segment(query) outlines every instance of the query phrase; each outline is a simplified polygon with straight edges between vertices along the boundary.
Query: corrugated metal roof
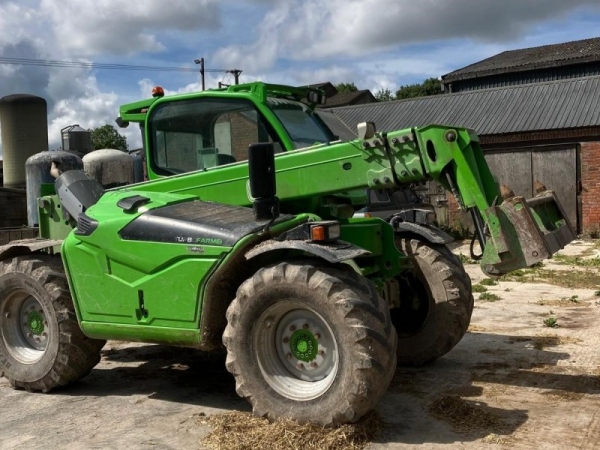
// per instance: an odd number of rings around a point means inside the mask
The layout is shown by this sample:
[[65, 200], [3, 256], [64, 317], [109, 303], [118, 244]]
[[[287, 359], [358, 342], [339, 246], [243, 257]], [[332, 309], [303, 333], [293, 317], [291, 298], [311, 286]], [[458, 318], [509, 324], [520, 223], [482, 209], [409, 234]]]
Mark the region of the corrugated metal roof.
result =
[[356, 132], [352, 130], [338, 117], [330, 110], [323, 110], [320, 109], [316, 111], [318, 116], [322, 119], [332, 132], [342, 140], [351, 140], [356, 138]]
[[485, 76], [500, 73], [542, 68], [600, 60], [600, 38], [589, 39], [522, 49], [507, 51], [449, 73], [441, 77], [443, 82], [447, 83], [456, 80]]
[[433, 123], [472, 128], [482, 135], [600, 126], [600, 76], [590, 77], [500, 88], [439, 95], [411, 99], [335, 108], [331, 110], [354, 131], [358, 123], [366, 121], [374, 121], [379, 131], [389, 131], [416, 126], [424, 126]]
[[363, 103], [372, 102], [376, 102], [376, 99], [369, 90], [357, 90], [359, 91], [340, 92], [326, 99], [326, 103], [324, 106], [325, 108], [330, 107], [349, 105], [356, 103], [364, 99]]

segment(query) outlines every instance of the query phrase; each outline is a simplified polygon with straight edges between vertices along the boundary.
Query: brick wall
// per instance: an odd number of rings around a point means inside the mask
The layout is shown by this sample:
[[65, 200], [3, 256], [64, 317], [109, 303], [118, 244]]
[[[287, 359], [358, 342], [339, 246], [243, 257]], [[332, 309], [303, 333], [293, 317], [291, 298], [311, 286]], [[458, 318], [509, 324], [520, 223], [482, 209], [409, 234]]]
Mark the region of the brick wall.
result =
[[581, 160], [581, 177], [582, 193], [581, 197], [582, 217], [582, 230], [584, 234], [596, 234], [600, 229], [600, 142], [585, 142], [581, 144], [580, 158]]
[[227, 115], [227, 120], [229, 120], [231, 124], [231, 152], [237, 161], [244, 161], [248, 159], [248, 145], [259, 142], [258, 133], [258, 127], [256, 123], [237, 113], [232, 113]]

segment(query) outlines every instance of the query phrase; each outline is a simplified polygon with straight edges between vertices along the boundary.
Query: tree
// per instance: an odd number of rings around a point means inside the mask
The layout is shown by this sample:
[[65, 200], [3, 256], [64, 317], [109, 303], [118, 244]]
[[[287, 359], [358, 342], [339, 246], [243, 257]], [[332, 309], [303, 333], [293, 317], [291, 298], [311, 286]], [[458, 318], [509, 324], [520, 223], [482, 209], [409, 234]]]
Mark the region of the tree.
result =
[[395, 99], [395, 98], [392, 94], [392, 92], [388, 89], [381, 89], [374, 94], [375, 98], [379, 101], [390, 101]]
[[418, 97], [432, 95], [437, 95], [442, 93], [441, 86], [441, 81], [436, 78], [427, 78], [423, 83], [419, 84], [405, 85], [400, 87], [396, 93], [396, 99], [402, 99]]
[[92, 145], [94, 150], [103, 149], [119, 149], [117, 150], [127, 151], [128, 147], [127, 141], [125, 137], [119, 134], [115, 127], [107, 123], [106, 125], [92, 129], [91, 134]]
[[335, 86], [335, 87], [339, 93], [346, 92], [353, 92], [358, 91], [358, 89], [353, 82], [349, 83], [340, 83], [336, 85]]

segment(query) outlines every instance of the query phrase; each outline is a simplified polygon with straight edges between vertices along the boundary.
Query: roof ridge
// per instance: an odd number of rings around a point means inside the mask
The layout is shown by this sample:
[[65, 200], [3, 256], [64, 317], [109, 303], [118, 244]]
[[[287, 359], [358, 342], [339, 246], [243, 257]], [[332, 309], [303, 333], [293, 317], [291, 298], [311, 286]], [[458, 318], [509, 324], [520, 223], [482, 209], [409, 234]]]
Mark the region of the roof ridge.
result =
[[525, 71], [537, 69], [545, 69], [560, 66], [600, 60], [600, 37], [594, 37], [585, 39], [543, 45], [503, 51], [487, 58], [442, 75], [442, 82], [449, 83], [460, 80], [465, 80], [504, 73], [508, 71]]
[[[564, 79], [522, 84], [471, 90], [445, 94], [444, 93], [403, 99], [398, 99], [376, 103], [379, 105], [390, 103], [395, 103], [427, 100], [443, 98], [454, 98], [456, 97], [492, 91], [513, 90], [526, 88], [534, 86], [550, 85], [571, 83], [579, 81], [583, 81], [591, 79], [600, 79], [600, 75], [591, 75], [589, 76]], [[372, 102], [371, 104], [351, 105], [336, 107], [335, 109], [353, 108], [353, 109], [372, 106], [374, 105]]]

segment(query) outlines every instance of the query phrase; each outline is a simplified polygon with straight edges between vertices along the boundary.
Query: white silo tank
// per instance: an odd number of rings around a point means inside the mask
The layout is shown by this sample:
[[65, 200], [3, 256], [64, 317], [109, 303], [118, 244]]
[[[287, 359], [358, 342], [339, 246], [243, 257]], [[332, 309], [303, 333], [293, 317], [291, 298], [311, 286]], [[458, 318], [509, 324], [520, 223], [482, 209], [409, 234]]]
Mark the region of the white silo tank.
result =
[[47, 104], [43, 98], [26, 94], [16, 94], [0, 98], [0, 112], [1, 134], [3, 154], [3, 181], [4, 187], [15, 188], [24, 188], [26, 184], [26, 177], [25, 164], [29, 157], [40, 152], [48, 150]]

